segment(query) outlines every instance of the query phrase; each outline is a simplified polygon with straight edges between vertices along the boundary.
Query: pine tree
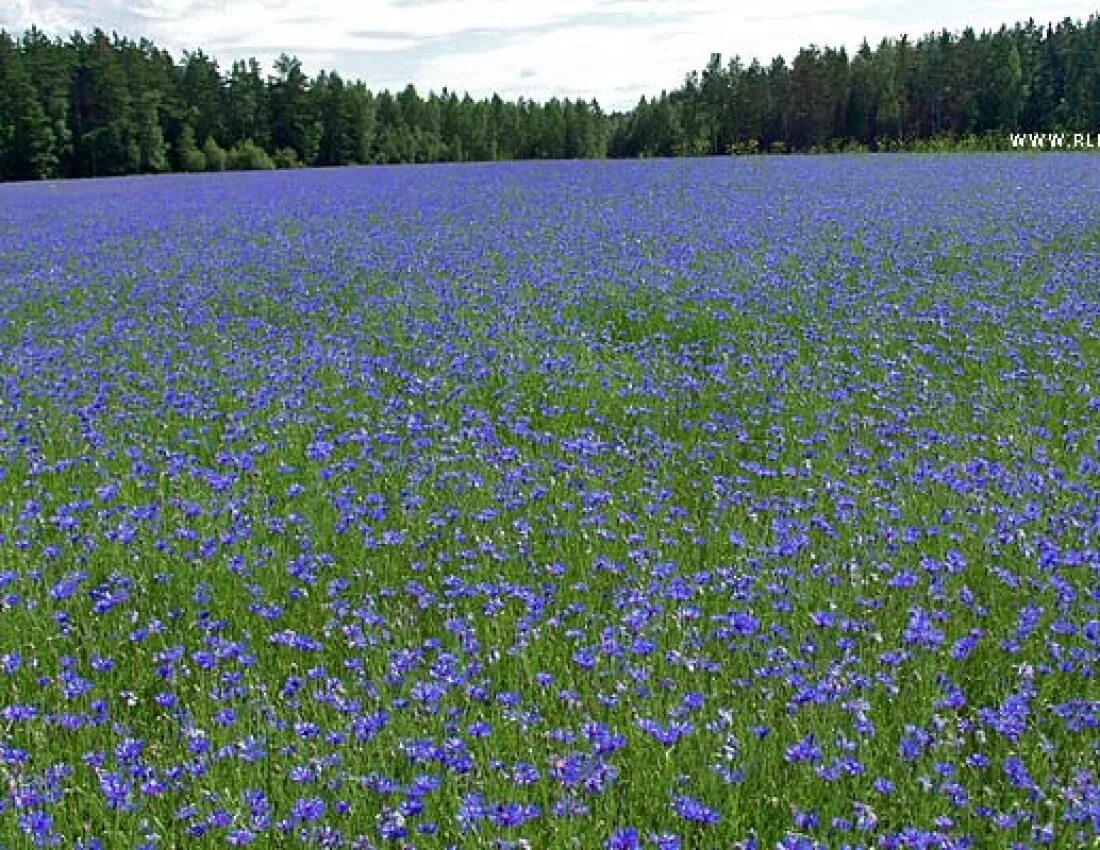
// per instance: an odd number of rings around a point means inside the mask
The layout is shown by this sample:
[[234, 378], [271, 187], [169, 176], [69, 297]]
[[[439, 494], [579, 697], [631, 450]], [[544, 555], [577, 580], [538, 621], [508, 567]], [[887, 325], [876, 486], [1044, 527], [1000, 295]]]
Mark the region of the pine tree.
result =
[[55, 148], [56, 140], [48, 118], [42, 107], [15, 40], [6, 32], [0, 30], [0, 179], [34, 179], [55, 176], [59, 163]]

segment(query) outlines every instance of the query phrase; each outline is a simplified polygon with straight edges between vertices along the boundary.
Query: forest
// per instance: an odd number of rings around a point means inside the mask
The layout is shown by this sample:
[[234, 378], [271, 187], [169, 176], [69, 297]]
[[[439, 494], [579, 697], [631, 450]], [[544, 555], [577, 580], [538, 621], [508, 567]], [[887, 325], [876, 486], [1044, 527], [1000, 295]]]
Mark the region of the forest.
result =
[[1100, 15], [1087, 20], [1041, 25], [1032, 20], [996, 30], [928, 33], [914, 41], [905, 36], [862, 45], [852, 56], [843, 48], [807, 46], [789, 61], [779, 56], [767, 64], [713, 54], [704, 68], [687, 74], [677, 89], [642, 98], [632, 110], [607, 113], [596, 100], [475, 98], [446, 89], [421, 94], [412, 84], [398, 92], [372, 90], [367, 83], [326, 70], [309, 77], [298, 58], [283, 54], [268, 73], [256, 59], [238, 59], [227, 70], [199, 48], [178, 58], [146, 39], [134, 39], [101, 30], [55, 38], [34, 27], [21, 35], [0, 31], [0, 181], [166, 172], [387, 163], [624, 157], [665, 157], [757, 153], [887, 150], [1003, 145], [1008, 132], [1094, 132], [1100, 125]]

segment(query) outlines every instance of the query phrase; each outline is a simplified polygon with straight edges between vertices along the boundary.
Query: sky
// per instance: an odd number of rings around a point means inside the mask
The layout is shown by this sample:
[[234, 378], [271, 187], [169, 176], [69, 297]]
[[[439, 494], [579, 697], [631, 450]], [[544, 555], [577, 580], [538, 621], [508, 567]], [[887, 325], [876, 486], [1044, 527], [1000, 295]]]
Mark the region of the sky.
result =
[[805, 45], [857, 47], [864, 37], [873, 44], [885, 36], [919, 36], [930, 31], [993, 28], [1034, 17], [1041, 24], [1069, 17], [1083, 20], [1098, 10], [1095, 2], [990, 0], [838, 0], [825, 4], [815, 0], [523, 0], [0, 0], [0, 27], [19, 33], [33, 24], [53, 35], [100, 28], [134, 38], [147, 37], [179, 57], [184, 50], [201, 49], [227, 69], [235, 59], [255, 56], [267, 66], [283, 51], [299, 57], [307, 73], [334, 69], [347, 78], [364, 80], [371, 89], [401, 89], [411, 82], [421, 91], [447, 89], [479, 97], [497, 93], [506, 98], [596, 98], [605, 109], [629, 109], [639, 97], [677, 88], [689, 70], [703, 68], [712, 52], [767, 63], [778, 54], [789, 59]]

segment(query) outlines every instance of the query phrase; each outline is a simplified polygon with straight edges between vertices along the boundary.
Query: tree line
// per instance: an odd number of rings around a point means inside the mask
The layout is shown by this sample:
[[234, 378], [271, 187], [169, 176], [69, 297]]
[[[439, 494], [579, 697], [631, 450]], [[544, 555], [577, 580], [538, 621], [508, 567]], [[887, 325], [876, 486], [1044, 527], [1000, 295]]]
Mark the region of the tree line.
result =
[[1100, 126], [1100, 15], [1081, 23], [1070, 19], [1043, 27], [1032, 21], [997, 30], [930, 33], [912, 43], [906, 36], [860, 47], [851, 57], [844, 48], [804, 47], [789, 63], [780, 56], [767, 65], [713, 55], [704, 70], [688, 73], [679, 89], [644, 98], [630, 111], [606, 113], [595, 100], [474, 98], [446, 90], [421, 95], [412, 84], [399, 92], [375, 91], [332, 70], [308, 76], [297, 58], [283, 54], [268, 75], [255, 59], [234, 61], [227, 71], [201, 50], [185, 52], [179, 60], [147, 39], [134, 40], [101, 30], [54, 39], [34, 27], [18, 37], [0, 29], [0, 180], [117, 175], [154, 172], [486, 160], [708, 155], [734, 153], [903, 148], [932, 140], [949, 146], [980, 138], [994, 143], [1010, 132], [1095, 132]]
[[745, 65], [736, 57], [723, 66], [721, 56], [715, 53], [704, 71], [689, 73], [680, 89], [640, 103], [630, 114], [621, 117], [610, 139], [610, 156], [670, 156], [752, 152], [901, 149], [927, 147], [931, 141], [946, 147], [965, 145], [1007, 146], [1009, 132], [1096, 132], [1100, 125], [1100, 16], [1093, 15], [1084, 25], [1069, 19], [1042, 28], [1033, 21], [978, 34], [970, 27], [957, 34], [942, 30], [911, 42], [907, 37], [883, 40], [873, 49], [865, 40], [852, 57], [842, 48], [803, 47], [790, 63], [779, 57], [766, 67], [755, 61]]

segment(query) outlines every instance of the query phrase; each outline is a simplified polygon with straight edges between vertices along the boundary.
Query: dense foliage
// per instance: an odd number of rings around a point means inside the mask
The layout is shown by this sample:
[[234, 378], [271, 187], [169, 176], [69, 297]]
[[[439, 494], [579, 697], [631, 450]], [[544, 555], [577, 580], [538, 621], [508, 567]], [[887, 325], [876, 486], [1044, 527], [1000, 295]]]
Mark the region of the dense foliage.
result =
[[179, 62], [147, 40], [135, 41], [98, 31], [61, 41], [33, 28], [19, 39], [0, 31], [0, 179], [115, 175], [135, 173], [331, 165], [513, 159], [672, 156], [760, 151], [898, 147], [929, 139], [994, 138], [1009, 131], [1095, 130], [1100, 124], [1100, 16], [1081, 24], [1068, 20], [1046, 29], [1031, 22], [993, 32], [931, 33], [913, 44], [905, 37], [862, 48], [850, 58], [844, 49], [804, 48], [789, 64], [780, 57], [767, 66], [734, 60], [725, 65], [716, 54], [703, 72], [689, 74], [678, 90], [645, 100], [625, 114], [606, 115], [595, 101], [475, 99], [446, 91], [422, 96], [412, 85], [398, 93], [370, 91], [364, 83], [347, 81], [334, 71], [307, 77], [297, 59], [283, 55], [267, 77], [255, 60], [236, 61], [227, 72], [202, 51], [186, 53]]
[[229, 847], [412, 848], [913, 850], [1095, 846], [1100, 834], [1100, 189], [1091, 157], [1045, 156], [742, 158], [341, 169], [0, 186], [0, 845], [114, 850]]
[[765, 67], [756, 62], [746, 65], [736, 58], [724, 66], [716, 54], [703, 72], [690, 74], [679, 91], [639, 104], [614, 136], [610, 153], [619, 156], [705, 154], [762, 150], [824, 150], [855, 146], [891, 149], [921, 140], [942, 139], [949, 143], [977, 136], [1004, 145], [1009, 132], [1067, 131], [1096, 132], [1100, 125], [1100, 16], [1093, 16], [1082, 26], [1070, 20], [1043, 29], [1032, 21], [996, 31], [928, 34], [914, 43], [904, 38], [882, 41], [875, 50], [865, 42], [852, 58], [842, 49], [803, 48], [789, 65], [781, 57]]

